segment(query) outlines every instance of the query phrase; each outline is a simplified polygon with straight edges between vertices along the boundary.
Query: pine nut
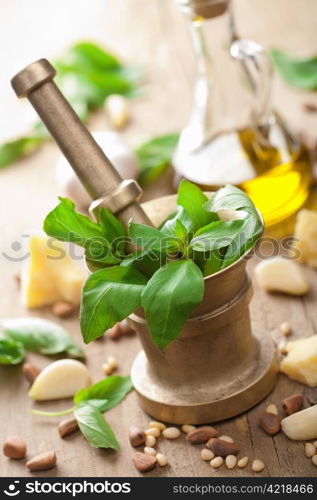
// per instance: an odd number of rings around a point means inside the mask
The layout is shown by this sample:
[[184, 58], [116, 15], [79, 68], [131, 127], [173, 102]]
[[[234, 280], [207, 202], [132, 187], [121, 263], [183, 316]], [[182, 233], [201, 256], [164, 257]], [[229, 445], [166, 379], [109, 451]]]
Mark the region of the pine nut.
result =
[[252, 471], [256, 472], [260, 472], [264, 470], [265, 466], [265, 464], [260, 460], [257, 459], [253, 461], [252, 466]]
[[278, 415], [278, 409], [276, 405], [274, 404], [269, 404], [266, 409], [266, 413], [270, 413], [276, 415]]
[[157, 463], [162, 467], [168, 465], [168, 459], [165, 454], [159, 453], [156, 456]]
[[280, 330], [283, 335], [288, 336], [291, 332], [291, 326], [289, 322], [285, 321], [280, 324]]
[[167, 439], [175, 439], [179, 437], [181, 433], [179, 429], [175, 427], [169, 427], [164, 430], [163, 431], [163, 436]]
[[232, 455], [228, 455], [225, 460], [226, 466], [229, 470], [234, 469], [237, 464], [237, 460], [236, 456]]
[[161, 433], [160, 429], [156, 427], [152, 427], [152, 428], [147, 429], [145, 432], [148, 437], [149, 435], [155, 437], [155, 438], [159, 437]]
[[50, 451], [50, 452], [43, 453], [34, 457], [31, 459], [27, 461], [26, 466], [31, 472], [36, 471], [42, 470], [46, 470], [50, 469], [56, 465], [57, 458], [55, 453], [54, 451]]
[[242, 458], [238, 461], [237, 465], [239, 468], [243, 468], [246, 467], [249, 461], [249, 458], [246, 456]]
[[306, 443], [305, 448], [305, 454], [307, 458], [312, 458], [316, 453], [316, 447], [311, 443]]
[[79, 430], [79, 425], [78, 427], [77, 421], [74, 417], [70, 417], [70, 418], [63, 420], [59, 423], [58, 430], [61, 437], [63, 438]]
[[144, 453], [149, 455], [156, 456], [157, 452], [154, 448], [150, 447], [147, 447], [147, 445], [144, 449]]
[[287, 353], [286, 346], [287, 348], [287, 343], [286, 339], [283, 339], [279, 342], [278, 347], [278, 351], [283, 354], [286, 354]]
[[102, 369], [105, 375], [110, 375], [118, 368], [118, 364], [114, 357], [113, 356], [109, 356], [106, 361], [107, 362], [102, 365]]
[[146, 438], [145, 442], [145, 446], [148, 447], [154, 447], [156, 443], [156, 438], [154, 436], [150, 435], [149, 434]]
[[182, 431], [186, 434], [187, 434], [195, 430], [196, 428], [196, 426], [188, 424], [184, 424], [182, 427]]
[[316, 454], [312, 457], [312, 461], [313, 465], [315, 465], [317, 468], [317, 454]]
[[53, 304], [52, 309], [53, 314], [58, 317], [63, 318], [68, 318], [73, 315], [77, 308], [75, 305], [65, 301], [58, 301]]
[[106, 98], [104, 105], [105, 109], [107, 113], [111, 124], [114, 128], [119, 129], [123, 128], [128, 122], [130, 117], [129, 102], [123, 95], [113, 94]]
[[165, 429], [166, 429], [166, 425], [160, 422], [156, 421], [151, 421], [150, 423], [149, 421], [148, 428], [157, 428], [161, 430], [161, 431]]
[[207, 461], [208, 461], [212, 460], [215, 456], [215, 454], [210, 450], [206, 448], [205, 448], [201, 450], [201, 456], [202, 460]]
[[216, 469], [222, 466], [224, 461], [224, 459], [223, 458], [218, 456], [218, 457], [213, 458], [210, 462], [210, 466], [215, 469]]
[[313, 444], [316, 448], [317, 450], [317, 440], [313, 442]]
[[144, 472], [148, 471], [152, 469], [156, 466], [156, 457], [144, 453], [136, 452], [133, 457], [133, 462], [138, 471]]
[[221, 437], [217, 438], [227, 442], [232, 443], [234, 443], [234, 441], [230, 436], [222, 435], [224, 436], [219, 436]]

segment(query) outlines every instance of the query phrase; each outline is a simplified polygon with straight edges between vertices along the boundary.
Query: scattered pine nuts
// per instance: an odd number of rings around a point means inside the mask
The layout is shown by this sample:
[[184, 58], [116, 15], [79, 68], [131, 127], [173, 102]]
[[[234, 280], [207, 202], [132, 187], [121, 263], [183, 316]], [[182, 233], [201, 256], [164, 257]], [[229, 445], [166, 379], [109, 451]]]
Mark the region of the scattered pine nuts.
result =
[[167, 456], [161, 453], [158, 453], [156, 456], [157, 463], [162, 467], [168, 465], [168, 460]]
[[13, 459], [20, 459], [25, 457], [27, 449], [26, 443], [25, 442], [22, 438], [13, 436], [15, 437], [9, 437], [4, 441], [3, 446], [3, 454], [7, 457]]
[[123, 128], [127, 123], [129, 121], [130, 115], [129, 105], [128, 101], [123, 95], [113, 94], [106, 98], [104, 105], [105, 109], [107, 113], [111, 124], [114, 128], [119, 129]]
[[286, 336], [290, 335], [291, 331], [291, 326], [289, 322], [286, 321], [281, 323], [280, 328], [281, 333]]
[[252, 471], [256, 472], [260, 472], [264, 470], [265, 466], [265, 465], [261, 460], [257, 460], [257, 459], [253, 461], [252, 466]]
[[229, 470], [230, 470], [234, 469], [237, 464], [237, 459], [235, 455], [228, 455], [225, 460], [226, 466]]
[[145, 432], [148, 437], [149, 435], [154, 437], [157, 438], [160, 436], [161, 432], [161, 430], [157, 427], [150, 427], [152, 428], [148, 428]]
[[147, 445], [144, 449], [144, 453], [149, 455], [156, 456], [157, 452], [154, 448], [150, 447], [147, 447]]
[[150, 470], [154, 468], [156, 464], [156, 459], [157, 458], [152, 455], [146, 454], [147, 453], [136, 452], [133, 457], [133, 462], [136, 468], [141, 472], [145, 472]]
[[118, 364], [114, 357], [113, 356], [109, 356], [106, 361], [107, 362], [102, 365], [102, 369], [105, 375], [110, 375], [118, 368]]
[[149, 434], [146, 438], [145, 442], [145, 446], [148, 447], [154, 448], [153, 447], [155, 446], [156, 442], [156, 438], [154, 436], [150, 435]]
[[220, 468], [223, 464], [224, 460], [222, 457], [218, 456], [214, 458], [210, 461], [210, 466], [215, 469], [216, 469]]
[[179, 437], [181, 433], [179, 429], [175, 427], [169, 427], [164, 430], [163, 431], [163, 436], [167, 439], [175, 439]]
[[133, 426], [129, 428], [129, 439], [132, 446], [135, 447], [140, 446], [145, 443], [146, 439], [146, 434], [143, 430], [143, 429]]
[[188, 424], [184, 424], [181, 429], [182, 429], [182, 430], [185, 434], [189, 434], [190, 433], [196, 429], [196, 426]]
[[220, 439], [227, 442], [232, 443], [234, 443], [234, 441], [230, 436], [222, 435], [224, 436], [220, 436], [219, 439]]
[[201, 450], [201, 456], [202, 460], [207, 461], [208, 461], [212, 460], [215, 456], [215, 454], [210, 450], [206, 448], [205, 448]]
[[52, 311], [54, 315], [60, 318], [68, 318], [73, 315], [77, 308], [75, 305], [65, 301], [59, 301], [54, 303], [52, 307]]
[[70, 418], [64, 420], [60, 422], [58, 427], [59, 433], [62, 438], [67, 436], [73, 433], [78, 430], [79, 430], [79, 427], [75, 418], [74, 417], [70, 417]]
[[29, 460], [26, 464], [26, 467], [31, 471], [37, 471], [50, 469], [56, 465], [56, 461], [57, 461], [56, 455], [54, 451], [49, 451], [51, 452], [46, 452], [38, 455]]
[[312, 458], [312, 464], [317, 467], [317, 454], [315, 454]]
[[276, 405], [274, 404], [269, 404], [266, 409], [266, 413], [270, 413], [276, 415], [278, 415], [278, 409]]
[[150, 423], [149, 421], [148, 428], [159, 428], [162, 432], [162, 430], [166, 429], [166, 425], [160, 422], [156, 421], [151, 421]]
[[278, 351], [283, 354], [286, 354], [287, 352], [287, 343], [286, 339], [283, 338], [278, 344]]
[[33, 383], [41, 371], [39, 368], [32, 364], [28, 363], [24, 363], [22, 369], [23, 373], [28, 381], [31, 383]]
[[316, 447], [311, 443], [306, 443], [305, 446], [305, 454], [307, 458], [312, 458], [316, 453]]
[[242, 458], [238, 461], [237, 465], [239, 468], [243, 468], [246, 467], [249, 461], [249, 458], [246, 456]]

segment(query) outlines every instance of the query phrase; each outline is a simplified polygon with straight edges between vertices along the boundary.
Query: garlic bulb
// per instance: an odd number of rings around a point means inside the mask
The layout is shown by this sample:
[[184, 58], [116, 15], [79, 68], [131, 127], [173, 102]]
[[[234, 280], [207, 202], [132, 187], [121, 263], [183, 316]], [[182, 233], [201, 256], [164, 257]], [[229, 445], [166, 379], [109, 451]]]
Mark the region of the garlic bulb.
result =
[[[136, 157], [133, 151], [122, 139], [118, 133], [105, 131], [106, 132], [96, 132], [92, 134], [95, 139], [113, 164], [123, 179], [127, 179], [136, 178], [138, 174], [138, 166]], [[60, 190], [60, 194], [69, 198], [81, 209], [87, 209], [92, 201], [90, 197], [72, 169], [65, 157], [61, 154], [57, 162], [56, 173], [57, 184]]]

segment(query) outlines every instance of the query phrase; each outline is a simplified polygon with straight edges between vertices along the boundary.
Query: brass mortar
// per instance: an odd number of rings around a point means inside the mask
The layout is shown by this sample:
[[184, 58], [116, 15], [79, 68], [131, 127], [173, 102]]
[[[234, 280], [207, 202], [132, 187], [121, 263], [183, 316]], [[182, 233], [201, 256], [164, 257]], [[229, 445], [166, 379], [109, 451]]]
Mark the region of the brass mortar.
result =
[[[176, 424], [200, 424], [223, 420], [247, 410], [263, 399], [272, 389], [275, 383], [278, 370], [277, 354], [270, 338], [263, 332], [254, 330], [252, 334], [248, 307], [253, 291], [251, 282], [246, 270], [247, 259], [254, 250], [250, 251], [226, 269], [205, 278], [205, 293], [203, 301], [193, 312], [183, 328], [180, 336], [163, 350], [159, 349], [152, 340], [141, 309], [129, 317], [130, 324], [137, 331], [143, 348], [134, 361], [131, 373], [133, 384], [138, 394], [141, 406], [149, 414], [157, 419]], [[176, 196], [169, 196], [144, 203], [142, 207], [155, 225], [159, 225], [175, 207]]]
[[[277, 356], [271, 341], [264, 333], [255, 331], [251, 333], [248, 305], [252, 295], [252, 287], [246, 271], [246, 259], [251, 252], [224, 270], [205, 278], [205, 296], [203, 301], [194, 311], [182, 330], [180, 337], [161, 351], [153, 343], [141, 310], [130, 316], [129, 321], [138, 333], [144, 350], [137, 356], [132, 368], [132, 379], [144, 410], [156, 418], [167, 422], [199, 424], [221, 420], [235, 415], [250, 408], [266, 396], [274, 386], [277, 372]], [[138, 200], [142, 190], [134, 180], [123, 181], [114, 167], [70, 106], [53, 81], [56, 71], [45, 58], [28, 65], [12, 79], [12, 86], [19, 97], [27, 96], [93, 199], [92, 210], [99, 206], [106, 206], [121, 219], [125, 226], [132, 216], [136, 222], [158, 225], [175, 208], [175, 196], [160, 198], [140, 206]]]

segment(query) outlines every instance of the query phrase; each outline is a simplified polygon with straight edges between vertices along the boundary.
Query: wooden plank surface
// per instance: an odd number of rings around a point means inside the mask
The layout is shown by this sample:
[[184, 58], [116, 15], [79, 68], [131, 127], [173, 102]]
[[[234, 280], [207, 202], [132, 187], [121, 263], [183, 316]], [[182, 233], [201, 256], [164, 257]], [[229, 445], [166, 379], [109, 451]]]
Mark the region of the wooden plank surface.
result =
[[[137, 137], [179, 129], [185, 122], [190, 106], [190, 88], [193, 72], [193, 63], [186, 24], [171, 0], [111, 0], [105, 21], [104, 43], [129, 60], [147, 67], [147, 86], [144, 94], [133, 102], [133, 121], [124, 134], [130, 140], [135, 141]], [[21, 373], [21, 367], [0, 367], [0, 441], [12, 434], [24, 436], [28, 443], [30, 455], [54, 448], [59, 456], [57, 469], [37, 474], [42, 476], [140, 476], [131, 463], [133, 451], [128, 443], [127, 430], [130, 424], [145, 426], [149, 419], [138, 406], [135, 393], [130, 394], [124, 402], [107, 414], [107, 418], [117, 435], [123, 450], [118, 453], [90, 448], [79, 432], [61, 441], [57, 432], [57, 420], [31, 416], [28, 411], [32, 403], [27, 396], [28, 385]], [[18, 290], [13, 275], [22, 265], [14, 260], [26, 254], [28, 234], [40, 230], [44, 216], [55, 203], [58, 192], [55, 181], [54, 170], [58, 151], [54, 144], [48, 144], [33, 156], [1, 172], [0, 177], [1, 278], [0, 283], [0, 317], [17, 317], [27, 314], [36, 315], [55, 320], [49, 310], [29, 312], [24, 310], [20, 303]], [[262, 403], [246, 414], [217, 425], [222, 434], [231, 435], [249, 458], [260, 458], [267, 464], [262, 476], [316, 476], [316, 470], [304, 455], [303, 444], [289, 441], [282, 433], [274, 438], [267, 437], [258, 427], [258, 416], [269, 402], [274, 402], [281, 408], [281, 399], [295, 392], [304, 392], [309, 402], [317, 402], [316, 389], [307, 389], [281, 375], [273, 393]], [[304, 11], [300, 0], [277, 0], [269, 8], [265, 0], [239, 0], [237, 8], [238, 17], [246, 35], [266, 44], [299, 51], [315, 49], [317, 40], [310, 21], [316, 18], [317, 2], [306, 0]], [[292, 338], [307, 336], [317, 332], [317, 283], [315, 271], [304, 269], [313, 289], [305, 299], [271, 296], [256, 288], [251, 308], [254, 325], [266, 334], [276, 333], [281, 322], [288, 319], [293, 327]], [[171, 466], [149, 472], [149, 476], [250, 476], [250, 466], [243, 470], [228, 471], [224, 468], [214, 471], [200, 459], [200, 446], [189, 446], [183, 438], [172, 442], [161, 440], [158, 449], [168, 455]], [[102, 377], [101, 364], [111, 353], [119, 360], [119, 374], [127, 374], [140, 347], [137, 338], [131, 337], [114, 342], [108, 339], [97, 341], [86, 347], [87, 363], [95, 381]], [[274, 86], [274, 101], [296, 127], [311, 134], [317, 118], [304, 115], [300, 103], [308, 97], [286, 87], [277, 79]], [[0, 476], [29, 476], [22, 462], [8, 460], [0, 456]], [[171, 191], [166, 179], [146, 192], [146, 199]], [[78, 320], [60, 321], [81, 343]], [[67, 408], [68, 402], [52, 402], [39, 405], [42, 409], [55, 410]], [[104, 129], [106, 122], [102, 112], [92, 120], [91, 129]], [[50, 361], [42, 356], [28, 354], [27, 360], [43, 367]], [[15, 251], [12, 242], [18, 242], [21, 248]], [[299, 21], [303, 29], [295, 29]], [[280, 29], [282, 17], [284, 29]]]

